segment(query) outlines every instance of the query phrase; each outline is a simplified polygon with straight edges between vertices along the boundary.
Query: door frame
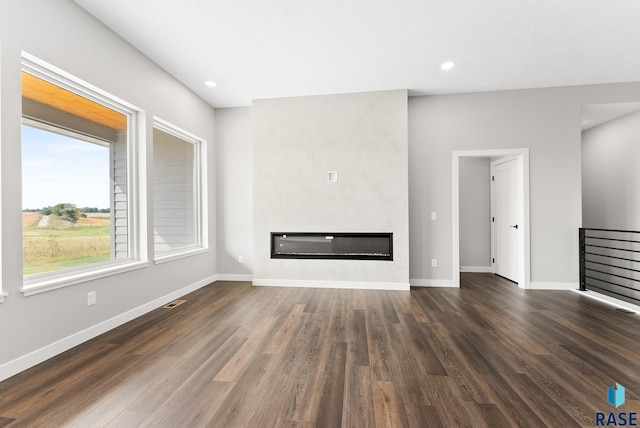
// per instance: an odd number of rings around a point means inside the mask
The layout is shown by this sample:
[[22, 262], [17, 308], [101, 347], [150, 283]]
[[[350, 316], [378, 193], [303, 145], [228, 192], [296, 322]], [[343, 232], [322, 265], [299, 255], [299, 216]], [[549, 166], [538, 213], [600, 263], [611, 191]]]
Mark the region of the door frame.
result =
[[454, 287], [460, 287], [460, 242], [459, 199], [459, 162], [460, 158], [472, 157], [493, 158], [514, 157], [517, 161], [518, 187], [522, 196], [520, 201], [522, 217], [523, 235], [518, 253], [519, 268], [518, 273], [518, 287], [530, 290], [530, 216], [529, 209], [530, 205], [529, 182], [529, 148], [522, 149], [504, 149], [482, 150], [452, 151], [452, 227], [453, 237], [452, 248], [453, 252], [452, 261], [453, 271], [452, 271]]

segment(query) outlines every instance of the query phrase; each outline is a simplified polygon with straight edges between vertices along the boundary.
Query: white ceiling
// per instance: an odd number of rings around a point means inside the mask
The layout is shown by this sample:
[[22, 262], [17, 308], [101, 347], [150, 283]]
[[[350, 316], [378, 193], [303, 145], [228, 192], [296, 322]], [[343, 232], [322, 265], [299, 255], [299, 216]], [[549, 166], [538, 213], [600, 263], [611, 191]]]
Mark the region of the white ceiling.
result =
[[[253, 99], [408, 88], [411, 95], [454, 93], [619, 82], [640, 81], [640, 0], [244, 0], [73, 0], [215, 107], [249, 106]], [[456, 61], [457, 66], [447, 73], [439, 65], [448, 60]], [[205, 80], [214, 80], [218, 86], [212, 89], [204, 85]]]

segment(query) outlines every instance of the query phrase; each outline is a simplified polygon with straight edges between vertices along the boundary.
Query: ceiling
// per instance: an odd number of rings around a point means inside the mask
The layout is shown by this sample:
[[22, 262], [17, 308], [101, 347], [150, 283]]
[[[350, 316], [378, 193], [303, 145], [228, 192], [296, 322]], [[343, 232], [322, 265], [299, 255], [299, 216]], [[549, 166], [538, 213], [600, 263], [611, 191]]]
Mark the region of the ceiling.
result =
[[[408, 89], [411, 95], [442, 94], [634, 81], [640, 81], [640, 1], [628, 0], [353, 0], [73, 0], [215, 107], [250, 106], [253, 99], [397, 89]], [[439, 66], [446, 61], [454, 61], [457, 67], [444, 72]], [[206, 79], [218, 84], [213, 88], [205, 86]]]

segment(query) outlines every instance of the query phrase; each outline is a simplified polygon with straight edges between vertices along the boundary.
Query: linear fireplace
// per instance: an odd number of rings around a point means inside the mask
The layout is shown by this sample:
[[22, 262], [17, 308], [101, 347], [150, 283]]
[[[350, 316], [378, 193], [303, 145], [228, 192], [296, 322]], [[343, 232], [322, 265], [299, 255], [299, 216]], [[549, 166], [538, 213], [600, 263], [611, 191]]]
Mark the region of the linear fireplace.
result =
[[393, 260], [393, 233], [321, 233], [299, 232], [271, 232], [271, 258], [306, 259], [344, 259], [367, 260]]

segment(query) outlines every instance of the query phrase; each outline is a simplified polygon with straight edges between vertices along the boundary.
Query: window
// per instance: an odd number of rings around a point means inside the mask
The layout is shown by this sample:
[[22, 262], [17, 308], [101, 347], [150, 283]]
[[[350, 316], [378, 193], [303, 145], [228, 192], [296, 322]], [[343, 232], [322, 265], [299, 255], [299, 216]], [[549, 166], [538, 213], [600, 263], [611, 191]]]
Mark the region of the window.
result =
[[24, 292], [29, 294], [54, 288], [139, 267], [139, 239], [136, 235], [135, 164], [132, 158], [136, 148], [135, 130], [136, 110], [99, 90], [23, 52], [22, 87], [22, 150], [23, 256]]
[[203, 229], [204, 210], [202, 184], [203, 166], [200, 159], [206, 142], [158, 118], [154, 118], [153, 141], [154, 176], [154, 249], [156, 262], [166, 261], [204, 251], [206, 247], [206, 239]]

